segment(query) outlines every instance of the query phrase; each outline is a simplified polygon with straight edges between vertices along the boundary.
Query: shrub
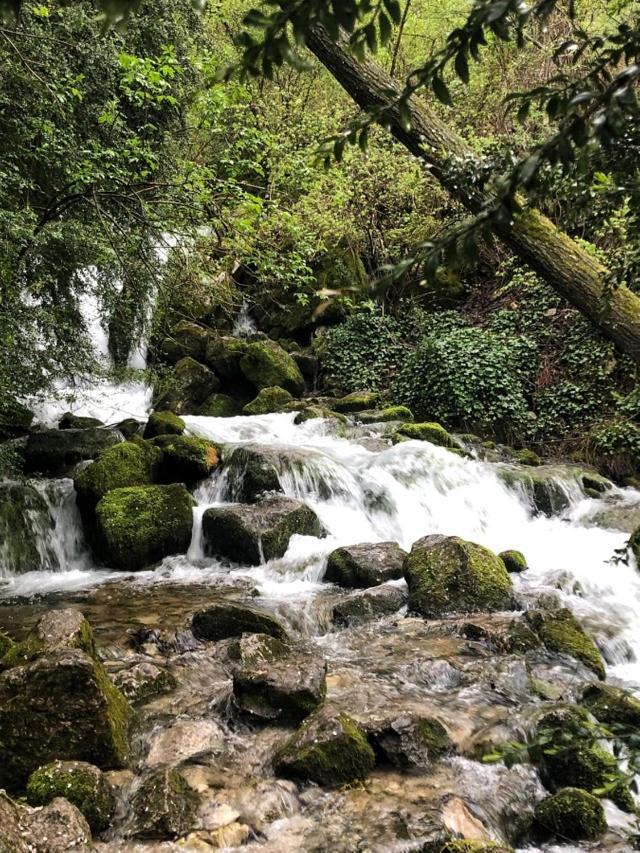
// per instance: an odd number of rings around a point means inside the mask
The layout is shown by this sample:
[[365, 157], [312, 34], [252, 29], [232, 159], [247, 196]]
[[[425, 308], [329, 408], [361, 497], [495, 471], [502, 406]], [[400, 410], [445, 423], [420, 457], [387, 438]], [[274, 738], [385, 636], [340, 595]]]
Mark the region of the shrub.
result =
[[598, 456], [602, 470], [608, 475], [614, 478], [636, 477], [640, 472], [640, 426], [627, 419], [620, 417], [611, 420], [602, 422], [593, 427], [589, 435], [589, 450]]

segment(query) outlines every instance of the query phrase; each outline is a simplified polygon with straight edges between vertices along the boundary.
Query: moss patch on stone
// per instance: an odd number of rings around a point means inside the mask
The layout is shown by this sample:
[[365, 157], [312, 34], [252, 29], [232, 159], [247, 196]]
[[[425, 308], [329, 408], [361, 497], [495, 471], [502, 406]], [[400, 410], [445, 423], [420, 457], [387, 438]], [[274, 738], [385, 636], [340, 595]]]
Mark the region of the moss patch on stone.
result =
[[286, 406], [292, 402], [293, 398], [291, 394], [282, 387], [271, 387], [263, 388], [254, 399], [243, 408], [243, 414], [250, 416], [279, 412]]
[[214, 417], [234, 417], [242, 414], [242, 408], [240, 404], [229, 395], [220, 393], [214, 393], [207, 398], [197, 409], [197, 414], [201, 416]]
[[109, 492], [118, 488], [148, 485], [153, 482], [161, 455], [158, 449], [143, 442], [136, 443], [127, 441], [110, 448], [103, 452], [100, 457], [77, 474], [74, 480], [78, 504], [82, 511], [92, 511], [101, 499]]
[[425, 441], [440, 447], [460, 449], [460, 444], [450, 435], [446, 429], [436, 422], [425, 422], [421, 423], [413, 423], [405, 424], [397, 430], [398, 434], [402, 435], [410, 439]]
[[181, 435], [184, 431], [186, 426], [184, 420], [174, 413], [170, 411], [155, 411], [150, 414], [144, 433], [144, 438], [153, 438], [157, 436], [166, 434]]
[[516, 550], [507, 550], [498, 554], [498, 556], [504, 563], [506, 568], [509, 573], [519, 573], [524, 571], [528, 568], [526, 559], [522, 553]]
[[158, 480], [163, 483], [184, 483], [190, 486], [208, 477], [219, 464], [220, 448], [212, 442], [200, 438], [182, 435], [178, 436], [165, 435], [154, 438], [154, 443], [162, 452], [158, 470]]
[[335, 400], [332, 407], [336, 412], [343, 413], [351, 413], [374, 409], [379, 405], [382, 399], [382, 395], [378, 392], [366, 391], [356, 391]]
[[360, 411], [357, 415], [357, 420], [364, 424], [383, 423], [398, 421], [406, 423], [414, 421], [413, 413], [406, 406], [398, 405], [375, 410]]
[[583, 693], [582, 702], [599, 721], [608, 725], [618, 726], [636, 732], [640, 727], [640, 700], [625, 690], [606, 684], [594, 684], [588, 686]]
[[187, 782], [177, 770], [167, 769], [155, 773], [144, 781], [134, 796], [132, 802], [132, 806], [135, 816], [135, 825], [134, 836], [145, 838], [175, 838], [186, 834], [195, 826], [199, 799], [197, 793]]
[[563, 608], [558, 610], [548, 611], [527, 611], [526, 616], [527, 622], [537, 634], [547, 649], [554, 652], [571, 656], [585, 664], [601, 679], [605, 679], [605, 667], [600, 653], [595, 644], [587, 634], [570, 610]]
[[84, 816], [93, 832], [100, 832], [108, 826], [116, 806], [113, 791], [100, 770], [96, 767], [85, 762], [68, 762], [56, 761], [38, 769], [30, 776], [27, 786], [27, 800], [31, 806], [45, 806], [57, 797], [63, 797], [77, 807]]
[[303, 376], [298, 366], [291, 356], [278, 344], [274, 341], [268, 340], [252, 341], [246, 348], [245, 352], [240, 361], [239, 365], [243, 375], [259, 389], [269, 388], [279, 386], [297, 397], [303, 393], [305, 385]]
[[541, 830], [564, 839], [577, 840], [596, 840], [606, 831], [607, 826], [602, 805], [596, 797], [585, 791], [575, 788], [566, 788], [546, 798], [535, 809], [535, 821]]
[[516, 452], [515, 459], [519, 464], [531, 467], [537, 467], [541, 465], [542, 461], [538, 454], [529, 449], [523, 449]]

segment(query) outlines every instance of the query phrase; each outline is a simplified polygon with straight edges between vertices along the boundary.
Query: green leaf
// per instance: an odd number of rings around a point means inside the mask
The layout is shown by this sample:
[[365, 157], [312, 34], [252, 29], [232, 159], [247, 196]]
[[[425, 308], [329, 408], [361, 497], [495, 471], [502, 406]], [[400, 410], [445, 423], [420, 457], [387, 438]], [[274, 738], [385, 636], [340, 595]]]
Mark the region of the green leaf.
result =
[[452, 106], [452, 101], [449, 90], [447, 86], [441, 77], [435, 76], [432, 80], [432, 86], [434, 93], [440, 102], [447, 106]]

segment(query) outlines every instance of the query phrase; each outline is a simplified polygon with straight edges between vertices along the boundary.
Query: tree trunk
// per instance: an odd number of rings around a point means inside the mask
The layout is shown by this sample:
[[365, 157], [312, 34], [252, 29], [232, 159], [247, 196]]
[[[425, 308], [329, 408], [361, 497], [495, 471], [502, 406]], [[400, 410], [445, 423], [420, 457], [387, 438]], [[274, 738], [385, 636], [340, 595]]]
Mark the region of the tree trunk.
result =
[[[563, 297], [586, 316], [636, 362], [640, 364], [640, 297], [623, 285], [612, 290], [607, 284], [608, 270], [537, 210], [528, 209], [516, 217], [513, 223], [498, 228], [497, 233], [512, 250], [538, 273]], [[411, 127], [404, 130], [397, 107], [391, 111], [391, 132], [410, 151], [427, 165], [430, 173], [459, 201], [475, 214], [487, 200], [487, 195], [467, 182], [461, 172], [461, 161], [468, 161], [471, 167], [475, 158], [472, 151], [460, 136], [432, 111], [414, 97], [409, 100]], [[371, 110], [388, 105], [390, 89], [400, 94], [401, 86], [372, 61], [358, 62], [348, 50], [346, 38], [342, 36], [336, 43], [321, 25], [315, 25], [308, 34], [307, 45], [363, 110]]]

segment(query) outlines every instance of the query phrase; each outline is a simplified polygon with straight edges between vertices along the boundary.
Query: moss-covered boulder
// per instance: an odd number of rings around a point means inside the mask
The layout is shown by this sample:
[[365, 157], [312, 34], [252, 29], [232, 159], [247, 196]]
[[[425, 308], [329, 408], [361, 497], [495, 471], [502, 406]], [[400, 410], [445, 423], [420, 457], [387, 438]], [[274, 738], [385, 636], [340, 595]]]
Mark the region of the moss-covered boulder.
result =
[[141, 838], [176, 838], [187, 834], [196, 824], [199, 798], [197, 793], [177, 770], [165, 769], [153, 774], [142, 782], [132, 799], [132, 807], [134, 818], [134, 824], [131, 834]]
[[212, 555], [222, 557], [244, 565], [259, 565], [264, 562], [282, 557], [288, 548], [290, 538], [296, 534], [308, 536], [321, 536], [323, 532], [322, 526], [314, 511], [302, 501], [278, 496], [264, 498], [256, 503], [213, 507], [205, 511], [203, 518], [203, 534], [206, 552]]
[[168, 555], [187, 552], [191, 539], [194, 501], [188, 491], [180, 484], [160, 486], [132, 487], [113, 490], [100, 500], [96, 508], [96, 516], [101, 554], [106, 563], [115, 568], [132, 571], [140, 570], [161, 560]]
[[234, 601], [225, 599], [221, 599], [211, 604], [205, 609], [195, 613], [192, 619], [192, 630], [197, 639], [213, 641], [240, 637], [244, 634], [261, 634], [270, 636], [279, 641], [285, 641], [287, 637], [286, 630], [280, 621], [271, 614], [258, 608]]
[[9, 482], [0, 483], [0, 542], [2, 542], [2, 564], [4, 569], [16, 574], [48, 568], [58, 568], [56, 552], [47, 548], [46, 533], [54, 527], [54, 521], [45, 497], [34, 486], [27, 482]]
[[162, 455], [158, 449], [149, 444], [142, 442], [135, 443], [127, 441], [109, 448], [95, 461], [80, 471], [73, 479], [78, 505], [85, 518], [87, 513], [92, 513], [100, 500], [109, 492], [117, 488], [150, 485], [157, 475], [159, 463]]
[[381, 543], [370, 543], [341, 547], [331, 552], [328, 558], [327, 566], [323, 580], [348, 588], [365, 588], [370, 587], [403, 577], [403, 565], [407, 554], [394, 542], [385, 542]]
[[294, 424], [299, 425], [313, 419], [322, 419], [334, 421], [338, 424], [344, 425], [348, 422], [346, 416], [333, 411], [325, 407], [318, 405], [305, 406], [299, 410], [294, 419]]
[[405, 406], [400, 405], [396, 406], [391, 406], [381, 409], [361, 411], [357, 413], [356, 417], [359, 422], [363, 424], [367, 424], [397, 422], [408, 423], [414, 420], [413, 413]]
[[546, 798], [535, 809], [535, 821], [538, 828], [545, 834], [576, 841], [585, 840], [597, 840], [607, 829], [603, 808], [599, 800], [588, 792], [575, 788], [566, 788]]
[[244, 406], [243, 413], [248, 416], [265, 414], [279, 412], [283, 411], [285, 407], [293, 401], [292, 395], [284, 389], [279, 387], [271, 387], [267, 388], [263, 388], [253, 400]]
[[520, 450], [515, 453], [515, 459], [519, 464], [531, 467], [537, 467], [541, 465], [542, 461], [538, 454], [531, 450], [526, 448]]
[[192, 486], [209, 476], [218, 466], [220, 460], [219, 455], [219, 447], [213, 443], [204, 439], [184, 435], [178, 436], [165, 435], [154, 439], [154, 444], [162, 451], [157, 476], [160, 483], [184, 483], [188, 486]]
[[184, 357], [190, 357], [200, 361], [204, 361], [208, 342], [211, 337], [211, 332], [202, 326], [186, 320], [182, 320], [174, 327], [169, 335], [163, 339], [160, 349], [162, 357], [171, 364], [175, 364]]
[[422, 423], [408, 423], [398, 428], [397, 433], [409, 439], [425, 441], [435, 445], [447, 448], [460, 449], [461, 445], [446, 429], [436, 422], [426, 422]]
[[274, 768], [276, 775], [296, 780], [309, 781], [329, 787], [334, 787], [364, 779], [374, 769], [375, 755], [361, 728], [347, 715], [326, 707], [313, 714], [277, 753], [274, 759]]
[[303, 376], [307, 382], [313, 385], [315, 379], [318, 372], [318, 358], [310, 351], [294, 351], [290, 352], [293, 359], [299, 368]]
[[524, 571], [528, 568], [526, 559], [520, 551], [514, 550], [506, 550], [498, 554], [498, 556], [503, 562], [506, 568], [509, 573], [520, 573]]
[[240, 361], [240, 368], [244, 376], [259, 389], [269, 388], [279, 386], [295, 396], [299, 396], [303, 393], [305, 386], [304, 379], [297, 364], [289, 354], [276, 342], [269, 340], [262, 340], [249, 343]]
[[34, 413], [23, 404], [3, 393], [0, 403], [0, 441], [14, 438], [27, 434], [34, 419]]
[[121, 441], [120, 436], [113, 430], [98, 428], [89, 429], [45, 430], [30, 433], [21, 451], [24, 461], [25, 472], [36, 472], [51, 476], [60, 476], [65, 474], [80, 462], [97, 458], [105, 450]]
[[508, 467], [503, 468], [499, 473], [501, 478], [508, 487], [519, 493], [530, 501], [534, 509], [538, 513], [550, 516], [557, 515], [569, 507], [570, 499], [566, 479], [564, 483], [560, 471], [544, 466], [536, 469], [530, 468], [525, 470]]
[[600, 722], [635, 732], [640, 731], [640, 700], [625, 690], [606, 684], [591, 684], [583, 691], [582, 703]]
[[179, 414], [195, 414], [202, 403], [220, 388], [220, 380], [209, 368], [190, 357], [184, 357], [178, 361], [172, 373], [155, 392], [154, 405], [156, 409], [166, 409]]
[[68, 648], [49, 653], [27, 664], [13, 667], [0, 675], [0, 786], [11, 790], [22, 789], [31, 773], [56, 759], [86, 761], [105, 769], [123, 767], [128, 757], [128, 729], [131, 717], [131, 707], [110, 680], [101, 664], [83, 650], [76, 648]]
[[170, 411], [154, 411], [150, 415], [144, 431], [144, 438], [149, 439], [162, 435], [179, 435], [183, 434], [186, 427], [184, 420], [177, 415]]
[[332, 622], [341, 627], [348, 627], [357, 626], [398, 613], [407, 603], [408, 598], [405, 588], [394, 584], [383, 584], [369, 589], [357, 592], [339, 601], [332, 609]]
[[4, 670], [30, 662], [47, 653], [61, 651], [65, 649], [81, 649], [91, 656], [95, 657], [95, 645], [91, 625], [78, 610], [69, 609], [51, 610], [41, 616], [33, 630], [19, 643], [11, 643], [0, 660], [0, 669]]
[[163, 669], [148, 661], [143, 661], [127, 669], [120, 671], [113, 676], [114, 683], [128, 701], [136, 703], [142, 702], [153, 696], [161, 695], [172, 691], [178, 685], [175, 678], [168, 669]]
[[363, 725], [369, 741], [380, 761], [402, 769], [415, 768], [423, 768], [455, 750], [444, 726], [435, 718], [409, 714], [398, 716], [394, 715], [372, 720]]
[[416, 541], [404, 562], [404, 575], [409, 588], [409, 609], [426, 617], [436, 617], [446, 613], [502, 610], [510, 607], [512, 584], [504, 564], [494, 553], [480, 545], [459, 538], [434, 535]]
[[33, 806], [45, 806], [57, 797], [63, 797], [76, 806], [86, 819], [93, 832], [100, 832], [108, 826], [115, 811], [116, 803], [112, 788], [99, 768], [86, 762], [78, 761], [55, 761], [36, 770], [29, 778], [27, 786], [27, 802]]
[[580, 661], [589, 668], [601, 679], [605, 679], [605, 668], [601, 655], [594, 642], [586, 633], [570, 610], [564, 608], [556, 610], [538, 610], [528, 611], [525, 615], [527, 622], [540, 638], [545, 647], [552, 652], [568, 655]]
[[208, 339], [205, 357], [205, 363], [213, 369], [218, 376], [227, 381], [236, 382], [244, 378], [240, 363], [248, 347], [248, 340], [226, 336], [213, 336]]
[[125, 440], [133, 438], [134, 436], [138, 436], [144, 423], [134, 418], [127, 418], [115, 424], [117, 430]]
[[101, 427], [105, 426], [104, 422], [96, 418], [85, 416], [80, 416], [76, 415], [71, 412], [66, 412], [61, 417], [58, 424], [58, 428], [62, 430], [69, 429], [85, 429]]
[[378, 407], [382, 400], [382, 396], [380, 392], [364, 391], [357, 391], [346, 395], [333, 401], [332, 407], [336, 412], [345, 414], [375, 409]]
[[242, 406], [237, 401], [227, 394], [219, 393], [213, 393], [197, 408], [196, 415], [211, 417], [235, 417], [242, 414]]

